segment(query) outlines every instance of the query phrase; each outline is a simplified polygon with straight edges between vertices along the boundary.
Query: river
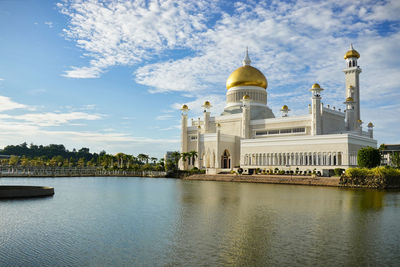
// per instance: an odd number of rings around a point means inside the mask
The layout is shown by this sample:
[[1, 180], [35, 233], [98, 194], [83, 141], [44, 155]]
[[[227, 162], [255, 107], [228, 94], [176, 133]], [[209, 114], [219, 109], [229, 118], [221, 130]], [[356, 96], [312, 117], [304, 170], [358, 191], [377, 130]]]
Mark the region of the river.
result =
[[55, 187], [55, 196], [32, 199], [0, 200], [0, 266], [89, 266], [252, 266], [277, 265], [281, 266], [306, 265], [331, 266], [339, 265], [350, 266], [361, 266], [394, 265], [400, 263], [400, 191], [387, 191], [342, 189], [338, 188], [286, 185], [235, 183], [204, 181], [184, 181], [176, 179], [152, 178], [87, 177], [83, 178], [0, 178], [0, 185], [39, 185]]

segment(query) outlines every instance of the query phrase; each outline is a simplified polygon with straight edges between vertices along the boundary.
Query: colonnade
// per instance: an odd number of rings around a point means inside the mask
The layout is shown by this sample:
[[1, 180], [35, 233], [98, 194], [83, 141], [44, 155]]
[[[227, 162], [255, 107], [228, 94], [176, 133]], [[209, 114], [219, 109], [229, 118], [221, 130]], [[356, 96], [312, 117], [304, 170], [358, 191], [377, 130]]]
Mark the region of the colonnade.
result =
[[242, 159], [245, 166], [307, 166], [338, 166], [342, 165], [343, 152], [292, 152], [290, 153], [257, 153], [245, 154]]

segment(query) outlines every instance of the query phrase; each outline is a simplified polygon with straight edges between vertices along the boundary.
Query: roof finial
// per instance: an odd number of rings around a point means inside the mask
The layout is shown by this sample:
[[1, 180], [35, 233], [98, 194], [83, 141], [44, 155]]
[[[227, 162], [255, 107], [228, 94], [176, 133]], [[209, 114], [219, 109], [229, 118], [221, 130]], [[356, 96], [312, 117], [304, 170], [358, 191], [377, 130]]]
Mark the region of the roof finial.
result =
[[246, 52], [245, 57], [243, 61], [243, 65], [246, 66], [246, 65], [250, 65], [251, 61], [248, 55], [248, 47], [246, 47]]
[[353, 45], [351, 42], [350, 49], [350, 50], [354, 50]]

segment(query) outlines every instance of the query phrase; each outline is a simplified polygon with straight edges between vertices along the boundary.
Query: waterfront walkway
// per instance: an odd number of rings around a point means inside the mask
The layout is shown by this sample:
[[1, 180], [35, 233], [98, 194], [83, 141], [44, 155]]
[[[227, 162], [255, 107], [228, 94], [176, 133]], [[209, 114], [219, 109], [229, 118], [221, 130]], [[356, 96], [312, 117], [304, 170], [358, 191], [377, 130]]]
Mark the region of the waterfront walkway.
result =
[[39, 167], [25, 166], [0, 166], [0, 177], [75, 177], [98, 176], [106, 176], [141, 177], [166, 177], [166, 172], [162, 171], [144, 171], [122, 170], [105, 170], [101, 168], [95, 167], [57, 167], [43, 166]]
[[259, 183], [280, 184], [306, 185], [323, 186], [330, 186], [339, 187], [339, 177], [313, 177], [309, 176], [273, 175], [242, 175], [224, 174], [210, 175], [200, 174], [192, 175], [184, 178], [184, 180], [195, 180], [212, 181], [235, 182]]

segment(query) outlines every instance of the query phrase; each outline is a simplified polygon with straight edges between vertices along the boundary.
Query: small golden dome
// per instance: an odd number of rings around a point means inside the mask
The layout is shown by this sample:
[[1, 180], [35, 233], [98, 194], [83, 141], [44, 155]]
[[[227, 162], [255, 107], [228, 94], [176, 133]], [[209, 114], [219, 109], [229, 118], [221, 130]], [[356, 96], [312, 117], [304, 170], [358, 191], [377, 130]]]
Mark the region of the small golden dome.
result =
[[360, 58], [360, 54], [354, 49], [352, 45], [350, 46], [350, 50], [348, 50], [344, 56], [344, 60], [345, 59], [353, 57]]
[[362, 122], [363, 121], [359, 119], [359, 120], [356, 121], [361, 124]]
[[282, 107], [282, 111], [283, 110], [285, 111], [289, 109], [287, 105], [283, 105]]
[[221, 127], [221, 124], [219, 123], [216, 124], [217, 127]]
[[184, 104], [181, 109], [182, 110], [189, 110], [188, 106], [185, 104]]
[[369, 122], [368, 124], [368, 128], [369, 126], [370, 128], [374, 127], [374, 126], [372, 122]]
[[316, 83], [312, 85], [312, 89], [320, 89], [321, 88], [319, 84], [317, 83]]
[[354, 101], [352, 97], [347, 97], [346, 100], [346, 102], [353, 102]]
[[202, 106], [202, 107], [207, 108], [211, 108], [212, 106], [210, 102], [209, 101], [205, 101], [203, 105]]
[[247, 94], [243, 96], [243, 100], [249, 100], [250, 98], [251, 97]]
[[200, 129], [201, 129], [201, 126], [199, 124], [197, 128]]
[[267, 81], [266, 77], [257, 69], [249, 65], [245, 65], [241, 67], [240, 67], [233, 72], [231, 74], [228, 78], [226, 82], [226, 87], [228, 90], [233, 87], [240, 86], [257, 86], [266, 89], [268, 84]]

